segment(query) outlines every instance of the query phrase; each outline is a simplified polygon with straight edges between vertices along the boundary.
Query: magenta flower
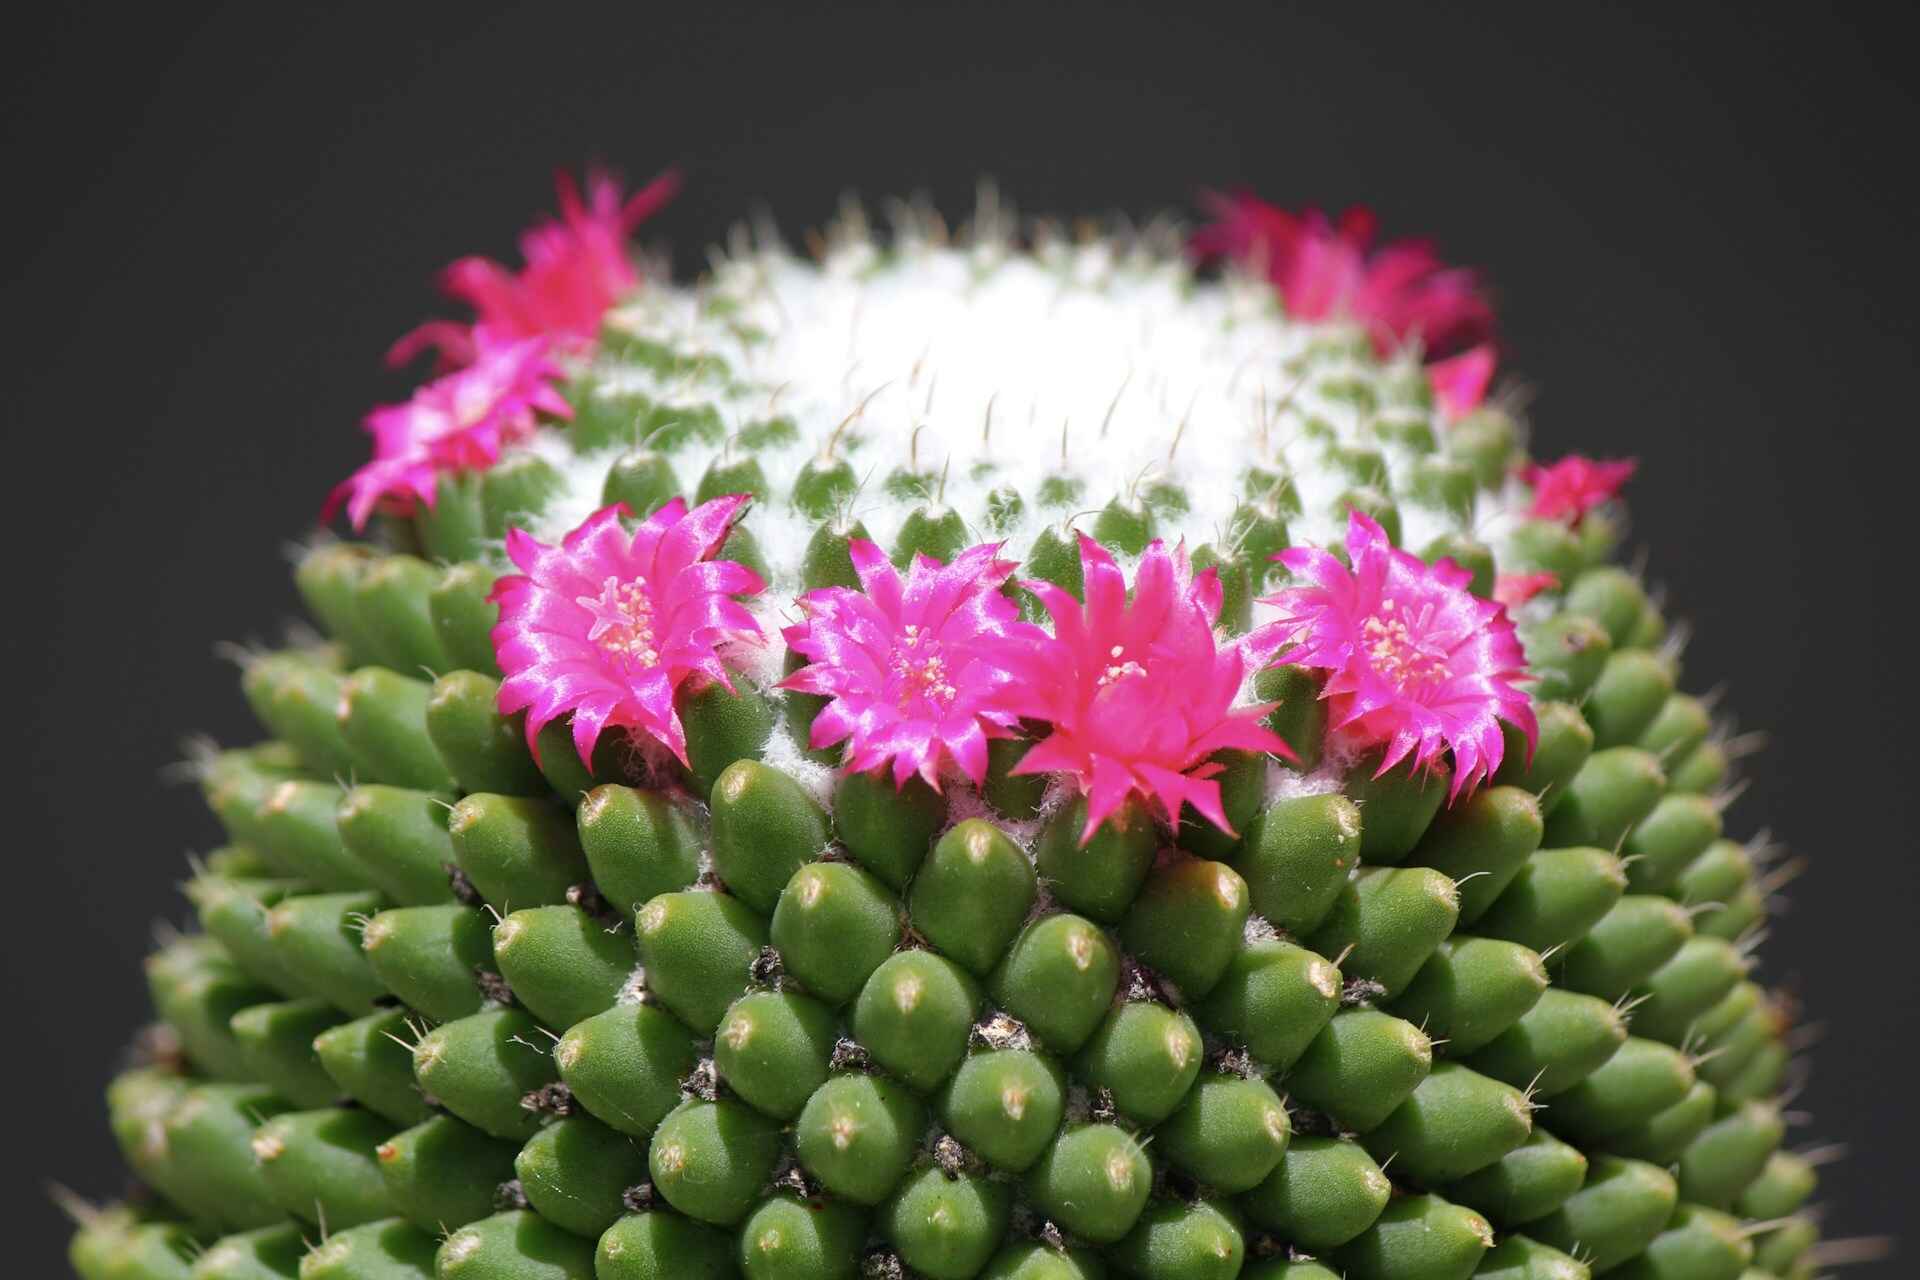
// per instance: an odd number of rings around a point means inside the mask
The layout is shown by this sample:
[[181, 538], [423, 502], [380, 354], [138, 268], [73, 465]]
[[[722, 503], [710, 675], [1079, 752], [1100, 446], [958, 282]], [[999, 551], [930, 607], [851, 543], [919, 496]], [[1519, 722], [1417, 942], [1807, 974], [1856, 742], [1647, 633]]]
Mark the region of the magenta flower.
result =
[[1511, 574], [1502, 574], [1497, 576], [1494, 589], [1494, 601], [1511, 609], [1516, 608], [1530, 600], [1542, 591], [1559, 587], [1559, 576], [1551, 572], [1537, 571]]
[[507, 342], [482, 333], [472, 363], [420, 386], [406, 403], [375, 408], [363, 423], [374, 439], [374, 457], [333, 489], [321, 514], [323, 523], [344, 503], [354, 528], [362, 529], [375, 509], [382, 506], [397, 514], [410, 514], [420, 502], [433, 506], [440, 473], [487, 469], [497, 462], [504, 447], [531, 436], [539, 413], [570, 419], [572, 410], [550, 383], [561, 373], [547, 357], [547, 343], [541, 337]]
[[1034, 628], [1017, 635], [1005, 661], [1011, 680], [1000, 689], [999, 706], [1022, 717], [1047, 723], [1051, 732], [1026, 753], [1014, 773], [1070, 773], [1089, 799], [1082, 843], [1133, 794], [1157, 802], [1167, 823], [1178, 822], [1183, 802], [1231, 834], [1214, 775], [1223, 767], [1207, 757], [1228, 747], [1293, 756], [1287, 744], [1260, 723], [1270, 706], [1233, 707], [1246, 674], [1270, 657], [1272, 646], [1256, 639], [1217, 647], [1214, 629], [1223, 591], [1215, 569], [1193, 574], [1183, 545], [1170, 552], [1159, 540], [1147, 546], [1136, 573], [1130, 601], [1124, 576], [1107, 550], [1082, 534], [1079, 542], [1086, 604], [1049, 581], [1023, 581], [1053, 617], [1053, 635]]
[[570, 712], [575, 749], [588, 765], [600, 733], [611, 725], [653, 738], [686, 764], [685, 734], [674, 706], [675, 691], [692, 677], [733, 687], [720, 653], [723, 645], [760, 639], [759, 626], [734, 596], [757, 594], [765, 585], [754, 571], [734, 561], [712, 559], [749, 497], [738, 494], [706, 502], [691, 511], [676, 497], [629, 534], [621, 520], [630, 514], [623, 504], [602, 508], [565, 536], [559, 547], [546, 546], [518, 528], [508, 531], [507, 553], [523, 573], [501, 577], [488, 598], [500, 607], [500, 620], [490, 634], [504, 677], [497, 702], [502, 715], [526, 710], [526, 738], [537, 752], [536, 736], [546, 724]]
[[848, 545], [863, 590], [829, 587], [807, 593], [797, 601], [806, 619], [782, 631], [788, 645], [811, 661], [780, 686], [832, 699], [812, 723], [809, 742], [816, 750], [847, 739], [846, 766], [862, 773], [889, 764], [897, 787], [916, 774], [938, 790], [940, 771], [950, 763], [978, 786], [985, 777], [988, 738], [1013, 736], [1014, 714], [991, 704], [1007, 676], [1002, 664], [1010, 636], [1038, 629], [1018, 622], [1014, 606], [999, 589], [1017, 566], [997, 558], [998, 545], [975, 545], [947, 564], [917, 555], [904, 582], [878, 546], [855, 538]]
[[1496, 353], [1491, 343], [1481, 343], [1458, 354], [1428, 365], [1426, 371], [1429, 383], [1444, 419], [1450, 422], [1460, 419], [1479, 407], [1484, 401], [1496, 367]]
[[1504, 755], [1500, 719], [1524, 731], [1531, 751], [1539, 730], [1529, 700], [1513, 683], [1525, 676], [1523, 651], [1505, 607], [1476, 597], [1466, 587], [1472, 575], [1446, 558], [1431, 566], [1410, 553], [1392, 547], [1378, 523], [1357, 511], [1350, 512], [1346, 543], [1351, 569], [1325, 550], [1293, 547], [1275, 557], [1308, 585], [1285, 589], [1264, 601], [1283, 615], [1262, 629], [1295, 646], [1276, 660], [1329, 671], [1322, 695], [1330, 702], [1330, 728], [1361, 748], [1385, 744], [1380, 774], [1411, 756], [1417, 769], [1431, 767], [1445, 751], [1453, 756], [1452, 800], [1498, 769]]
[[1289, 315], [1302, 320], [1346, 319], [1362, 324], [1382, 355], [1409, 338], [1420, 338], [1430, 359], [1453, 355], [1491, 336], [1493, 313], [1473, 272], [1444, 266], [1428, 242], [1403, 239], [1374, 248], [1377, 223], [1371, 211], [1355, 206], [1333, 221], [1317, 208], [1297, 213], [1278, 208], [1242, 190], [1231, 194], [1205, 193], [1201, 199], [1217, 219], [1191, 236], [1191, 249], [1204, 260], [1226, 256], [1258, 268], [1276, 286]]
[[679, 189], [680, 177], [671, 169], [628, 198], [623, 196], [618, 182], [604, 173], [590, 172], [585, 201], [570, 174], [555, 175], [561, 219], [541, 221], [521, 235], [520, 246], [525, 264], [518, 272], [485, 256], [457, 259], [441, 276], [443, 291], [473, 308], [477, 318], [472, 326], [450, 321], [429, 322], [404, 335], [388, 352], [389, 363], [403, 364], [425, 349], [437, 349], [446, 364], [458, 366], [474, 358], [476, 329], [509, 338], [549, 337], [559, 349], [584, 349], [596, 342], [605, 313], [639, 284], [627, 241], [634, 228], [668, 202]]
[[1570, 455], [1549, 466], [1529, 464], [1521, 469], [1521, 479], [1535, 491], [1527, 514], [1537, 518], [1565, 521], [1576, 527], [1588, 512], [1616, 497], [1637, 466], [1636, 460], [1597, 461], [1578, 455]]

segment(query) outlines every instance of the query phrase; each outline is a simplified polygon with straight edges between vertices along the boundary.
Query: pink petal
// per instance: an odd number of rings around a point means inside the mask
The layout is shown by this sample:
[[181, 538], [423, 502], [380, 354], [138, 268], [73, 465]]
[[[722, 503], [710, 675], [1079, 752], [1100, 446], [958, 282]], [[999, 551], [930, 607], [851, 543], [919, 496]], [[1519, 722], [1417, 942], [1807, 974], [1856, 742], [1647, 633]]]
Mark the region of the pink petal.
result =
[[849, 555], [862, 589], [887, 618], [898, 620], [901, 612], [901, 585], [898, 574], [891, 562], [876, 544], [866, 539], [850, 538], [848, 542]]
[[1443, 415], [1449, 422], [1464, 417], [1483, 403], [1495, 369], [1496, 358], [1492, 345], [1483, 343], [1448, 359], [1436, 362], [1427, 367], [1427, 377]]
[[1421, 241], [1397, 241], [1374, 248], [1377, 221], [1368, 209], [1353, 207], [1332, 220], [1316, 209], [1297, 214], [1267, 204], [1244, 191], [1225, 196], [1204, 192], [1200, 202], [1216, 220], [1194, 233], [1189, 247], [1201, 259], [1232, 257], [1264, 273], [1276, 288], [1289, 315], [1302, 319], [1348, 318], [1364, 327], [1383, 356], [1402, 343], [1419, 340], [1432, 357], [1447, 357], [1486, 340], [1493, 328], [1493, 314], [1473, 273], [1444, 267], [1432, 247]]

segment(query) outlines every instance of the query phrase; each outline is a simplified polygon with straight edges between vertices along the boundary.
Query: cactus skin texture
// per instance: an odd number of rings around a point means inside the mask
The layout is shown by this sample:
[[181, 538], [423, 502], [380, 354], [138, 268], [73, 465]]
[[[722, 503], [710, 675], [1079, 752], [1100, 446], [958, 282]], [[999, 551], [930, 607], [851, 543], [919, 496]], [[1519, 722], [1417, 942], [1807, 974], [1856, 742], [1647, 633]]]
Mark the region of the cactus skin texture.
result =
[[[1643, 583], [1612, 563], [1607, 509], [1570, 523], [1527, 514], [1519, 431], [1504, 410], [1437, 407], [1416, 351], [1381, 353], [1359, 328], [1285, 315], [1264, 281], [1202, 281], [1164, 244], [1039, 233], [1019, 249], [985, 216], [960, 248], [914, 217], [881, 249], [856, 219], [825, 238], [822, 264], [742, 243], [697, 291], [650, 283], [607, 316], [597, 346], [562, 356], [574, 420], [510, 447], [492, 471], [443, 475], [434, 507], [380, 515], [361, 541], [316, 544], [295, 577], [323, 640], [248, 659], [244, 689], [267, 734], [201, 762], [204, 792], [230, 837], [190, 887], [202, 929], [167, 942], [147, 966], [158, 1023], [108, 1096], [111, 1127], [146, 1194], [133, 1206], [84, 1211], [71, 1258], [82, 1280], [701, 1280], [1093, 1280], [1462, 1280], [1609, 1275], [1699, 1280], [1801, 1276], [1810, 1268], [1812, 1165], [1780, 1148], [1790, 1008], [1748, 972], [1771, 889], [1763, 853], [1721, 833], [1725, 755]], [[1282, 665], [1248, 682], [1298, 761], [1222, 753], [1222, 801], [1235, 829], [1120, 810], [1087, 842], [1071, 787], [1011, 772], [1026, 743], [993, 743], [982, 785], [842, 774], [806, 731], [825, 700], [784, 690], [778, 611], [802, 589], [854, 582], [845, 539], [858, 522], [896, 561], [998, 538], [1023, 575], [1079, 585], [1071, 534], [1084, 530], [1124, 559], [1158, 536], [1222, 571], [1225, 636], [1260, 618], [1250, 599], [1287, 582], [1272, 551], [1337, 543], [1348, 505], [1366, 509], [1400, 545], [1456, 555], [1485, 595], [1499, 575], [1550, 571], [1554, 586], [1512, 608], [1529, 653], [1539, 746], [1511, 734], [1498, 776], [1447, 804], [1445, 773], [1374, 772], [1329, 734], [1317, 675]], [[721, 552], [766, 576], [769, 644], [718, 684], [678, 690], [686, 765], [608, 734], [586, 762], [557, 723], [529, 751], [520, 715], [501, 715], [489, 598], [509, 526], [551, 541], [614, 497], [633, 511], [745, 492], [755, 501]], [[899, 329], [974, 290], [986, 297], [960, 329]], [[1018, 394], [969, 398], [1018, 357]], [[919, 425], [966, 414], [937, 447]]]

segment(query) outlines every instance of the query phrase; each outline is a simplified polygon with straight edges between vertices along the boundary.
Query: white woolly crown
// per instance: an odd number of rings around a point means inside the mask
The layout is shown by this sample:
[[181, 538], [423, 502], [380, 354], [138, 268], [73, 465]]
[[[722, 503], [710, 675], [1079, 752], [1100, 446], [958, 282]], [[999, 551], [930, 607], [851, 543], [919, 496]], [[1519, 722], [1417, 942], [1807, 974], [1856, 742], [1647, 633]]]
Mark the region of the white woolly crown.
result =
[[[1417, 350], [1379, 361], [1356, 328], [1290, 320], [1267, 282], [1232, 273], [1217, 281], [1198, 279], [1180, 253], [1142, 240], [1043, 238], [1029, 251], [989, 236], [961, 246], [911, 229], [884, 250], [862, 232], [832, 236], [816, 261], [775, 246], [736, 246], [698, 287], [655, 281], [609, 318], [608, 329], [671, 348], [678, 362], [626, 360], [612, 341], [597, 359], [595, 393], [717, 413], [729, 432], [778, 415], [798, 428], [791, 442], [751, 450], [780, 496], [809, 458], [845, 457], [862, 484], [849, 509], [884, 547], [925, 496], [889, 494], [884, 479], [899, 468], [926, 475], [936, 503], [955, 509], [982, 541], [1005, 537], [1011, 555], [1022, 556], [1041, 527], [1096, 511], [1111, 500], [1138, 501], [1159, 484], [1177, 485], [1189, 504], [1185, 514], [1160, 509], [1156, 535], [1224, 548], [1255, 465], [1291, 476], [1301, 510], [1287, 520], [1293, 543], [1336, 542], [1345, 524], [1339, 497], [1356, 486], [1351, 467], [1328, 461], [1339, 449], [1379, 447], [1400, 507], [1403, 545], [1419, 549], [1441, 534], [1470, 528], [1487, 540], [1511, 502], [1483, 497], [1469, 518], [1408, 502], [1405, 475], [1420, 453], [1380, 442], [1370, 427], [1382, 415], [1442, 430], [1426, 397]], [[537, 531], [556, 537], [600, 505], [609, 453], [577, 455], [562, 431], [541, 446], [570, 482]], [[812, 522], [778, 497], [750, 519], [779, 589], [794, 590]], [[741, 454], [732, 438], [676, 448], [671, 463], [688, 493], [713, 461]], [[1008, 487], [1024, 497], [1023, 516], [1002, 530], [982, 527], [988, 493]], [[1048, 479], [1062, 477], [1078, 482], [1074, 500], [1049, 508], [1041, 499]]]

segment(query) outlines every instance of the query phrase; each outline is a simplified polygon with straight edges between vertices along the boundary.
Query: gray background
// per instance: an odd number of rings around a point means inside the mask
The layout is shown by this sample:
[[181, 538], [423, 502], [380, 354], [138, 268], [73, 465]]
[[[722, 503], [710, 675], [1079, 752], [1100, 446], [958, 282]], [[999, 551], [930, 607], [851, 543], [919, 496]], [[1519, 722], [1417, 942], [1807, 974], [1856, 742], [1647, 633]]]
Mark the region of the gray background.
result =
[[1790, 24], [1699, 6], [1652, 24], [1569, 6], [1350, 5], [1317, 13], [1125, 3], [972, 4], [943, 11], [883, 5], [376, 6], [63, 9], [5, 33], [6, 347], [4, 691], [6, 896], [0, 898], [9, 1274], [57, 1274], [64, 1231], [42, 1190], [50, 1179], [105, 1196], [121, 1183], [98, 1095], [145, 1005], [138, 966], [156, 919], [179, 918], [183, 855], [217, 836], [193, 793], [159, 777], [187, 730], [239, 741], [252, 731], [215, 640], [270, 636], [295, 607], [281, 548], [306, 530], [328, 486], [364, 455], [359, 414], [406, 387], [377, 361], [389, 339], [438, 310], [430, 275], [457, 253], [511, 254], [513, 234], [550, 201], [549, 169], [599, 156], [641, 179], [671, 160], [686, 166], [689, 190], [650, 230], [687, 270], [757, 200], [794, 231], [826, 218], [843, 188], [878, 197], [926, 188], [949, 211], [969, 208], [975, 175], [989, 172], [1028, 211], [1152, 213], [1209, 184], [1247, 182], [1278, 202], [1373, 203], [1392, 234], [1424, 233], [1495, 281], [1511, 366], [1536, 387], [1537, 450], [1639, 455], [1632, 539], [1696, 636], [1686, 657], [1690, 687], [1725, 686], [1743, 725], [1770, 732], [1731, 830], [1771, 828], [1810, 863], [1766, 949], [1767, 974], [1799, 991], [1824, 1031], [1790, 1142], [1845, 1141], [1853, 1154], [1824, 1175], [1832, 1233], [1898, 1231], [1914, 1192], [1914, 646], [1909, 633], [1916, 265], [1906, 203], [1916, 121], [1906, 41], [1838, 16]]

